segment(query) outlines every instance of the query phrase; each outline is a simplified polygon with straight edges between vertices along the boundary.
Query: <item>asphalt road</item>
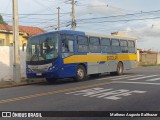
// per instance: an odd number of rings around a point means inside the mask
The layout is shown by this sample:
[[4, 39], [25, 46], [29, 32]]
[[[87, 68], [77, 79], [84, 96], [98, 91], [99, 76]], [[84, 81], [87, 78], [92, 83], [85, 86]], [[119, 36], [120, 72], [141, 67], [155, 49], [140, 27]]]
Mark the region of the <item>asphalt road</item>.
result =
[[[57, 81], [53, 84], [43, 83], [36, 84], [24, 86], [0, 89], [0, 111], [160, 111], [160, 67], [156, 66], [154, 67], [140, 67], [129, 71], [125, 71], [124, 75], [120, 76], [111, 76], [107, 74], [101, 76], [97, 78], [89, 78], [88, 80], [81, 82], [75, 82], [71, 79], [66, 79]], [[122, 120], [130, 120], [131, 118], [127, 117], [123, 118], [118, 117], [114, 118], [110, 117], [103, 117], [85, 118], [87, 117], [79, 118], [73, 118], [65, 117], [67, 118], [57, 118], [41, 118], [44, 119], [54, 119], [58, 120], [65, 119], [65, 120], [80, 119], [105, 120], [113, 120], [113, 119], [117, 120], [121, 119]], [[156, 120], [160, 119], [160, 118], [144, 118], [134, 117], [131, 119], [137, 120]]]

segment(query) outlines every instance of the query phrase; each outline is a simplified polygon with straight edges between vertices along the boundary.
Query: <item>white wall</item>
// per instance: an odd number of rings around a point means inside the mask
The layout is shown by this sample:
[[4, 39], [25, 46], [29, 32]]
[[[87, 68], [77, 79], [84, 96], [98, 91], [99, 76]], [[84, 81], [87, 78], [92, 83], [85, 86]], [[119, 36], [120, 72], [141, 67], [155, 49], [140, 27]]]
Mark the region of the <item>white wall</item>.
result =
[[[0, 81], [5, 80], [3, 81], [8, 81], [13, 80], [13, 47], [4, 46], [0, 46]], [[26, 52], [21, 49], [20, 52], [21, 69], [21, 78], [26, 78], [25, 69], [26, 65], [25, 62], [26, 56]]]

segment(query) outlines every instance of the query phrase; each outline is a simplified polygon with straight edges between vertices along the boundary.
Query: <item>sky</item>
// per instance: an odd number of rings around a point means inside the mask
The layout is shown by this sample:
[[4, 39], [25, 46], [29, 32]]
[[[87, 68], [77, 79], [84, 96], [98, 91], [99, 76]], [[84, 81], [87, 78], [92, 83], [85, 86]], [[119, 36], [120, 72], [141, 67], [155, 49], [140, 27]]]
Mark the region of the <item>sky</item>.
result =
[[[77, 25], [76, 30], [105, 34], [109, 34], [113, 32], [122, 31], [126, 33], [126, 35], [138, 38], [138, 47], [144, 50], [148, 50], [150, 49], [156, 51], [160, 51], [160, 0], [75, 0], [75, 11], [76, 21]], [[57, 7], [61, 7], [60, 8], [61, 29], [71, 29], [71, 0], [18, 0], [19, 24], [25, 26], [34, 26], [39, 27], [48, 31], [54, 31], [57, 27]], [[12, 25], [12, 0], [0, 0], [0, 13], [4, 18], [6, 22]]]

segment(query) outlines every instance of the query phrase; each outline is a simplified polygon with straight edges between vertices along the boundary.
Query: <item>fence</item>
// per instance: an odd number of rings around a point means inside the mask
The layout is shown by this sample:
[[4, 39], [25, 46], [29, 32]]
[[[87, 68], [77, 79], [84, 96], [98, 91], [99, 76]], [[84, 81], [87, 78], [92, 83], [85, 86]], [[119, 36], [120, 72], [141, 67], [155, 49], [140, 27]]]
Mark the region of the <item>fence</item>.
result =
[[140, 56], [140, 62], [143, 64], [160, 64], [160, 54], [156, 53], [141, 53]]

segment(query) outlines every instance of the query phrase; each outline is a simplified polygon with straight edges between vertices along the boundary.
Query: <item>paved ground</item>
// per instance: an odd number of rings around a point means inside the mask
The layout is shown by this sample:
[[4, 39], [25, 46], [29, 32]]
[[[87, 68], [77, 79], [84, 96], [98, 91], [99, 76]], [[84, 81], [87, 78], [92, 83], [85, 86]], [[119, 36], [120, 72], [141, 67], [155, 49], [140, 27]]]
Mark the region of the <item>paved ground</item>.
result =
[[[53, 84], [49, 84], [45, 83], [23, 86], [10, 88], [0, 89], [0, 111], [160, 111], [160, 93], [159, 95], [160, 87], [160, 67], [140, 67], [132, 70], [126, 71], [124, 75], [120, 76], [115, 76], [103, 75], [98, 78], [90, 78], [86, 81], [80, 82], [73, 82], [73, 80], [69, 79], [64, 80], [60, 80]], [[129, 118], [108, 118], [106, 117], [100, 118], [95, 117], [89, 119], [95, 120], [103, 119], [106, 120], [110, 120], [114, 119], [119, 120], [119, 119], [124, 120], [131, 119]], [[135, 116], [134, 120], [156, 120], [160, 118], [136, 118]], [[88, 119], [90, 118], [53, 118], [59, 120], [63, 119], [67, 120], [78, 119]], [[45, 117], [41, 119], [46, 119]]]

